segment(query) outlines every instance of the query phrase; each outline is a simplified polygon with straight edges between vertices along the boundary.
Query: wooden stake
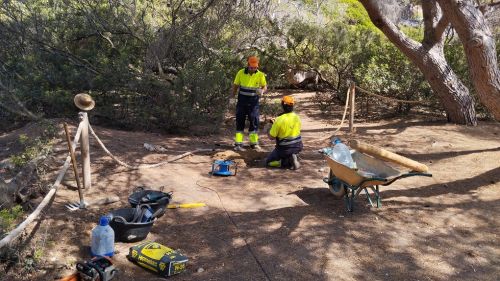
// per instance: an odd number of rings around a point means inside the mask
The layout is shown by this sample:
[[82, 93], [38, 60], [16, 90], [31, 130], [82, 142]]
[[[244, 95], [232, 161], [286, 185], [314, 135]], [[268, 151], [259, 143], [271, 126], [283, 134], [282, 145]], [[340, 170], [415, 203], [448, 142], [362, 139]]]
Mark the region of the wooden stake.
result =
[[349, 132], [354, 132], [354, 122], [355, 104], [355, 83], [353, 82], [351, 82], [350, 103], [350, 109], [349, 128]]
[[86, 112], [80, 112], [79, 114], [82, 122], [81, 147], [82, 165], [83, 183], [83, 187], [88, 191], [91, 187], [91, 177], [90, 162], [89, 139], [89, 125], [88, 116]]

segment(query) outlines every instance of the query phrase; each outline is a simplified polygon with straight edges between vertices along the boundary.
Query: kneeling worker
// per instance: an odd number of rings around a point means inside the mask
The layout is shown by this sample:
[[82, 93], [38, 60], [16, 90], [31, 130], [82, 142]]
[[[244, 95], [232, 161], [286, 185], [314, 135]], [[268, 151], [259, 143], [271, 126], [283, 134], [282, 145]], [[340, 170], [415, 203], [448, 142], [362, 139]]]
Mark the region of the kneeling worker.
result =
[[271, 167], [291, 168], [295, 170], [301, 167], [298, 161], [297, 154], [303, 149], [303, 145], [300, 134], [301, 126], [301, 122], [299, 116], [293, 112], [294, 100], [292, 96], [284, 96], [281, 102], [282, 107], [284, 111], [274, 122], [269, 132], [269, 137], [276, 140], [276, 147], [269, 155], [266, 160], [266, 164]]

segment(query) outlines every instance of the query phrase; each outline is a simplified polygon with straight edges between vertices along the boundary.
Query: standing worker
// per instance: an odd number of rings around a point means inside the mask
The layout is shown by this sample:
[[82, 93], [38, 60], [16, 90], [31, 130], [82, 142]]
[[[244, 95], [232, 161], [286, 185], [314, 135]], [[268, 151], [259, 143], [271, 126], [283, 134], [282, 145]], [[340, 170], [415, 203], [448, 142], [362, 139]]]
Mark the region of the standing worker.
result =
[[300, 134], [301, 126], [301, 121], [298, 115], [293, 110], [294, 104], [294, 100], [292, 96], [283, 96], [281, 103], [284, 112], [276, 118], [269, 132], [269, 137], [276, 140], [276, 147], [269, 155], [266, 160], [266, 164], [271, 167], [276, 167], [289, 168], [296, 170], [300, 168], [300, 165], [297, 154], [304, 148]]
[[240, 151], [246, 150], [242, 148], [246, 118], [248, 117], [250, 123], [249, 128], [249, 138], [251, 149], [261, 150], [258, 139], [259, 113], [259, 98], [267, 91], [267, 84], [265, 74], [258, 70], [259, 64], [259, 59], [254, 56], [248, 57], [248, 64], [246, 68], [239, 70], [234, 80], [232, 91], [233, 96], [237, 94], [236, 119], [235, 150]]

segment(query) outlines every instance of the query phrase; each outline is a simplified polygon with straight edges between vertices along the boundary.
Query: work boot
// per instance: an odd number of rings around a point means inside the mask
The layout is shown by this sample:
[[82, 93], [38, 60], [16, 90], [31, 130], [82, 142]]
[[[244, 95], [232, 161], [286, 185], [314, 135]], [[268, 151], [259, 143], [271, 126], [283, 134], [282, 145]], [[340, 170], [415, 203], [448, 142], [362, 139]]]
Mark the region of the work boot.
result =
[[264, 150], [257, 144], [253, 144], [252, 143], [251, 148], [257, 151], [257, 152], [261, 152]]
[[292, 169], [294, 170], [298, 170], [300, 168], [301, 164], [299, 163], [297, 154], [292, 154]]
[[237, 151], [246, 151], [246, 149], [242, 147], [243, 146], [238, 144], [234, 146], [234, 150]]

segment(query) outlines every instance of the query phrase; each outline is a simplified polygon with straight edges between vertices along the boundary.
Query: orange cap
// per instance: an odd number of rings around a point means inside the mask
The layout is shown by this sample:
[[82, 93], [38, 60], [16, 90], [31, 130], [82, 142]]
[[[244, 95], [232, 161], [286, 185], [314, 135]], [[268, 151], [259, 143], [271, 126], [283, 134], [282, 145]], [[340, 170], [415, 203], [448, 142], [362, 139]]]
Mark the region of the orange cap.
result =
[[291, 96], [285, 96], [282, 98], [282, 102], [287, 105], [294, 105], [294, 98]]
[[250, 56], [248, 59], [248, 66], [253, 67], [258, 67], [259, 65], [259, 59], [255, 56]]

